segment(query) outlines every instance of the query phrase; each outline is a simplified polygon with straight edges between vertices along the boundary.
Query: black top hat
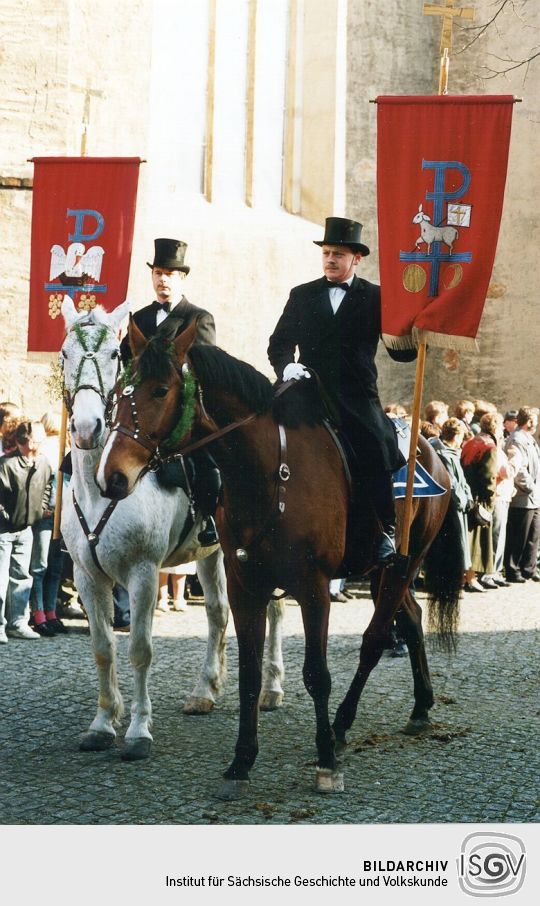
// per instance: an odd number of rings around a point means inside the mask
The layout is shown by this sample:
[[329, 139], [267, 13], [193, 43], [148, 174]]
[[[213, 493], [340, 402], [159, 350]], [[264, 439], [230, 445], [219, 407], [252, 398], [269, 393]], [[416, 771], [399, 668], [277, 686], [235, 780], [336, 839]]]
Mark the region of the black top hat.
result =
[[503, 421], [510, 420], [516, 420], [518, 415], [518, 410], [514, 409], [510, 410], [509, 410], [505, 413]]
[[186, 243], [182, 241], [166, 238], [160, 238], [154, 240], [155, 251], [153, 264], [147, 263], [150, 268], [157, 267], [167, 270], [179, 270], [188, 275], [190, 268], [184, 264], [184, 258], [187, 247]]
[[322, 241], [313, 241], [317, 246], [330, 245], [341, 245], [346, 246], [354, 252], [360, 252], [364, 257], [370, 254], [369, 248], [360, 242], [361, 236], [362, 224], [352, 220], [336, 217], [327, 217], [325, 223], [325, 234]]

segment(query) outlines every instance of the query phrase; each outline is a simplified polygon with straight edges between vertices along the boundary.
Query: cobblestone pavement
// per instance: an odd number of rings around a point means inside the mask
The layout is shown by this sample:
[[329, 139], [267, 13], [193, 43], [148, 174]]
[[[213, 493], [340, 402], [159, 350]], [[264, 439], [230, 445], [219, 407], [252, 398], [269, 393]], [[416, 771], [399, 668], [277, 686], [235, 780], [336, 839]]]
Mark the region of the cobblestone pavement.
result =
[[[231, 759], [236, 737], [238, 704], [236, 642], [231, 624], [228, 631], [229, 681], [211, 716], [184, 717], [182, 702], [191, 689], [205, 648], [206, 620], [203, 606], [190, 606], [187, 612], [158, 615], [154, 621], [154, 664], [151, 677], [155, 745], [147, 762], [122, 763], [117, 749], [102, 753], [79, 753], [77, 741], [94, 717], [97, 687], [87, 623], [71, 620], [69, 635], [32, 642], [12, 640], [0, 649], [2, 688], [0, 824], [294, 824], [490, 822], [535, 822], [540, 816], [538, 793], [539, 747], [538, 652], [540, 640], [540, 587], [529, 584], [463, 598], [458, 654], [450, 657], [431, 648], [428, 652], [436, 698], [432, 731], [421, 739], [400, 734], [412, 707], [412, 680], [408, 659], [383, 657], [367, 685], [343, 760], [345, 793], [322, 796], [313, 791], [315, 762], [313, 706], [302, 684], [303, 638], [299, 608], [292, 602], [286, 608], [284, 647], [287, 674], [285, 703], [279, 711], [260, 715], [260, 751], [246, 799], [225, 804], [215, 797], [221, 774]], [[333, 605], [328, 659], [333, 679], [331, 714], [344, 695], [356, 667], [360, 636], [372, 613], [366, 586], [358, 586], [356, 600]], [[127, 656], [129, 636], [117, 634], [120, 679], [128, 714], [131, 682]], [[125, 716], [118, 744], [128, 723]]]

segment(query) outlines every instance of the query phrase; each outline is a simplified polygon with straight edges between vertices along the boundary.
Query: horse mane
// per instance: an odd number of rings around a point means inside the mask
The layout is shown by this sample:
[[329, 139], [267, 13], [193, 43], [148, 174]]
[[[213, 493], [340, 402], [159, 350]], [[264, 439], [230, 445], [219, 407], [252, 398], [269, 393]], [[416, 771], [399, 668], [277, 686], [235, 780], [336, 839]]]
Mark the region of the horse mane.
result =
[[170, 339], [155, 334], [149, 341], [138, 358], [136, 364], [136, 369], [142, 380], [155, 379], [159, 381], [166, 381], [173, 370], [173, 359], [174, 347]]
[[197, 345], [190, 349], [189, 356], [193, 364], [195, 372], [203, 387], [214, 388], [233, 394], [250, 408], [258, 414], [262, 414], [270, 410], [273, 400], [273, 387], [269, 380], [251, 365], [232, 356], [217, 346]]
[[268, 379], [251, 365], [233, 357], [218, 347], [197, 345], [191, 348], [189, 355], [198, 378], [204, 386], [218, 388], [235, 395], [251, 409], [260, 414], [271, 412], [273, 419], [288, 428], [296, 428], [303, 424], [313, 425], [321, 422], [326, 415], [316, 380], [300, 381], [293, 385], [277, 398], [275, 396], [276, 385], [272, 385]]
[[312, 378], [293, 381], [287, 389], [274, 400], [272, 412], [275, 421], [289, 428], [296, 428], [302, 425], [313, 426], [320, 424], [324, 419], [329, 417], [329, 412], [322, 395], [320, 386], [316, 375], [312, 374]]
[[[274, 420], [289, 428], [295, 428], [304, 424], [311, 425], [320, 424], [327, 413], [319, 392], [318, 383], [315, 379], [297, 382], [276, 398], [275, 393], [276, 385], [251, 365], [234, 357], [217, 346], [195, 345], [188, 353], [196, 375], [205, 389], [217, 389], [234, 395], [250, 409], [259, 415], [270, 412]], [[153, 379], [165, 382], [170, 376], [173, 369], [173, 348], [170, 340], [156, 335], [147, 344], [137, 361], [136, 368], [142, 380]]]

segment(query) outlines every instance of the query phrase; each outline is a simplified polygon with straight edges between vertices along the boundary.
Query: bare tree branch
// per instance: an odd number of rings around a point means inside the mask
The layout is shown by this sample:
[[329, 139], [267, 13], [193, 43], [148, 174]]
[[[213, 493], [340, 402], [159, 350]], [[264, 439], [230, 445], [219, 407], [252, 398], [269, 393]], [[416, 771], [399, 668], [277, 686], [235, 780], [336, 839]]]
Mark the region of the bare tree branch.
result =
[[485, 33], [490, 26], [493, 25], [504, 10], [506, 6], [510, 4], [515, 11], [514, 5], [512, 0], [501, 0], [500, 6], [489, 20], [482, 25], [474, 26], [470, 26], [462, 28], [462, 32], [477, 32], [474, 36], [466, 45], [456, 52], [457, 54], [465, 52], [467, 50], [477, 42]]
[[[529, 66], [532, 61], [540, 56], [540, 51], [538, 51], [522, 61], [507, 61], [515, 64], [500, 70], [494, 70], [488, 67], [484, 67], [492, 74], [482, 77], [485, 79], [492, 79], [499, 75], [504, 75], [523, 66]], [[500, 62], [506, 62], [502, 58]]]
[[[528, 0], [494, 0], [491, 6], [496, 8], [490, 18], [481, 25], [461, 27], [461, 33], [469, 33], [474, 36], [457, 51], [455, 55], [464, 53], [485, 36], [489, 29], [493, 29], [499, 38], [503, 39], [506, 31], [501, 20], [503, 13], [508, 12], [512, 15], [526, 28], [533, 28], [535, 32], [539, 30], [527, 23], [524, 13]], [[539, 57], [540, 53], [536, 45], [525, 51], [525, 56], [522, 60], [516, 59], [499, 57], [494, 54], [489, 54], [501, 62], [511, 64], [500, 69], [494, 69], [488, 66], [482, 67], [490, 74], [481, 77], [485, 79], [492, 79], [498, 76], [507, 74], [522, 67], [526, 67], [524, 81], [527, 77], [531, 63]]]

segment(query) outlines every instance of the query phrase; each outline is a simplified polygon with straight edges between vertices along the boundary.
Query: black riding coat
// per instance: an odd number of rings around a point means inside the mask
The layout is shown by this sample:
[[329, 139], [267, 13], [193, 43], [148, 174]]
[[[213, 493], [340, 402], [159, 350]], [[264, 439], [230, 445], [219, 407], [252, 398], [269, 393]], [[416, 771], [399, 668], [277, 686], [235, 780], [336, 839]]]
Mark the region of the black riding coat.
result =
[[[295, 352], [298, 347], [298, 361], [317, 372], [325, 391], [333, 405], [335, 417], [349, 438], [365, 472], [392, 471], [400, 466], [403, 460], [398, 450], [394, 429], [382, 408], [378, 395], [375, 357], [381, 331], [380, 287], [355, 276], [335, 315], [330, 302], [328, 283], [324, 277], [292, 289], [286, 306], [270, 339], [268, 350], [269, 359], [280, 379], [287, 364], [295, 361]], [[411, 361], [416, 355], [415, 351], [387, 350], [393, 359], [400, 361]]]
[[[168, 318], [164, 319], [159, 326], [160, 331], [167, 332], [169, 317], [173, 315], [176, 322], [176, 328], [173, 338], [186, 329], [195, 318], [199, 317], [195, 344], [216, 345], [216, 335], [214, 319], [209, 312], [190, 303], [183, 295], [181, 300], [171, 311]], [[156, 301], [134, 313], [133, 320], [148, 340], [155, 335], [158, 329], [156, 325], [156, 316], [161, 307]], [[121, 357], [124, 364], [131, 358], [131, 351], [127, 335], [121, 341]]]

